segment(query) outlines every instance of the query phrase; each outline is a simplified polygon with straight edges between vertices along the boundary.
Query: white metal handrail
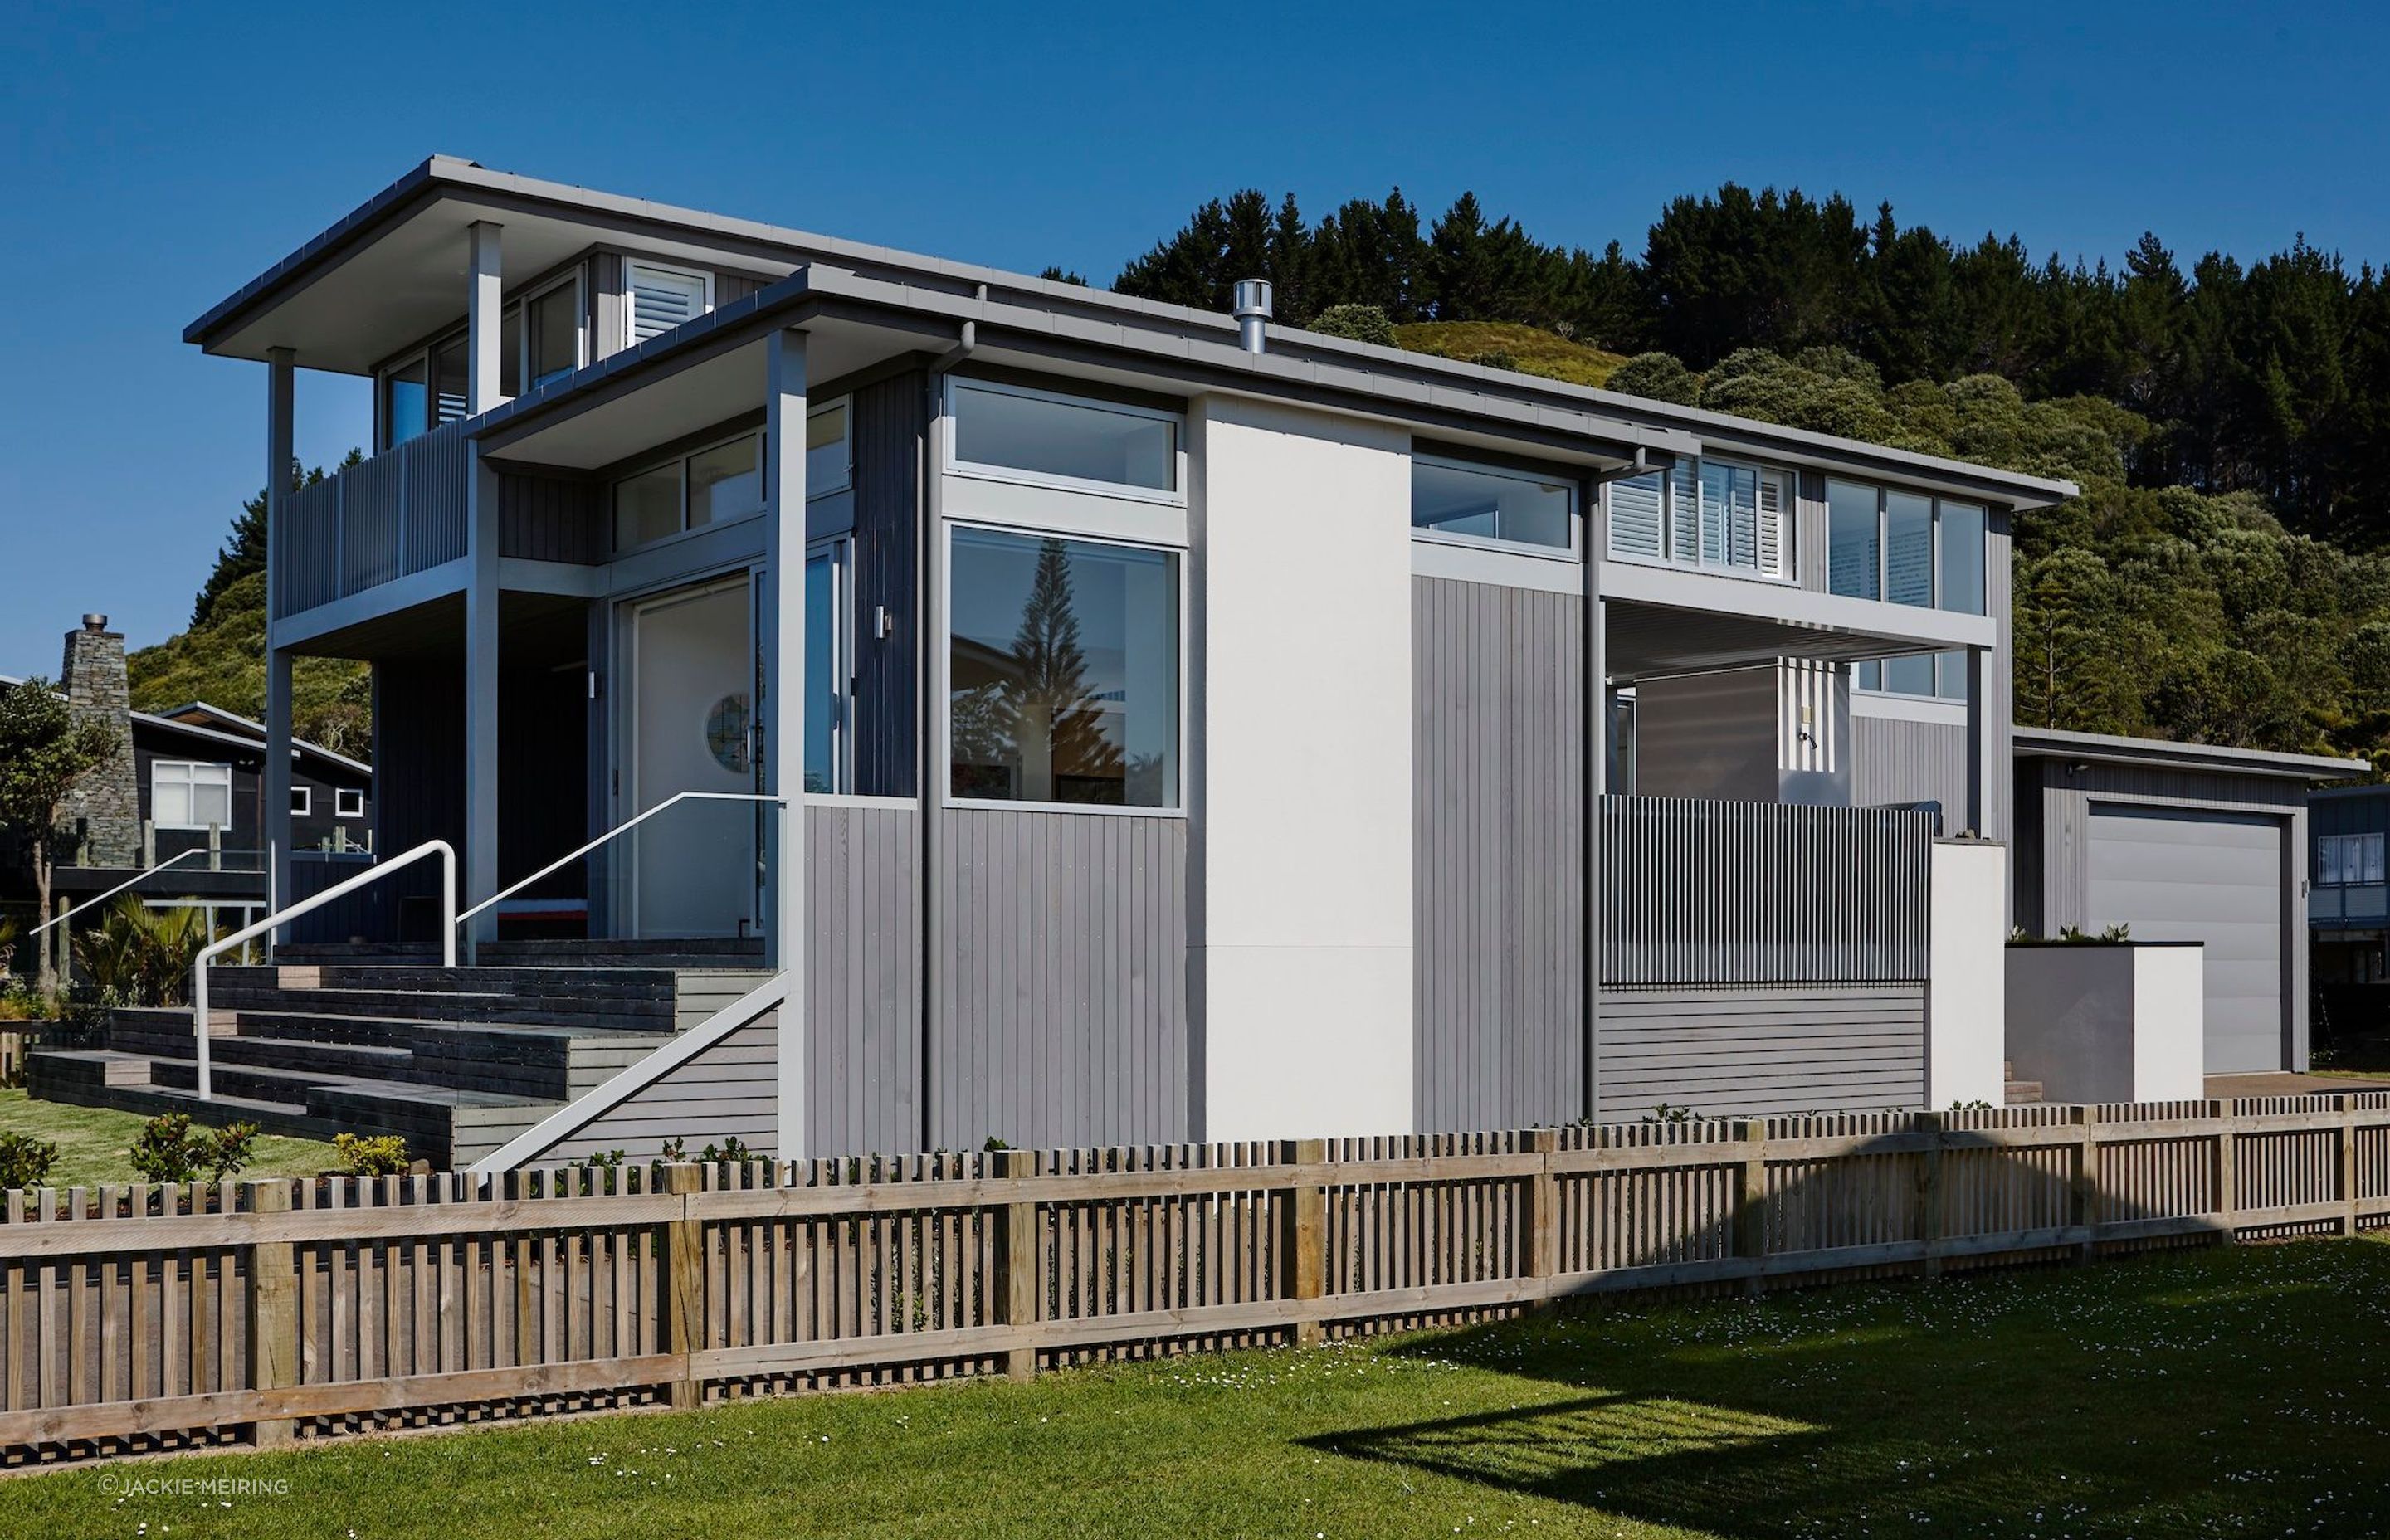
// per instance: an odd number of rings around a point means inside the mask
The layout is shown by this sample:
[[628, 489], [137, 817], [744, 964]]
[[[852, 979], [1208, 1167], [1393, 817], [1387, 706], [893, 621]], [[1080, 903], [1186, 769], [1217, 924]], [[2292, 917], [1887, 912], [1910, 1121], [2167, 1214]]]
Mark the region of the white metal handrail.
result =
[[[511, 895], [569, 866], [623, 834], [684, 801], [716, 801], [786, 805], [788, 800], [784, 795], [765, 793], [734, 793], [693, 790], [677, 793], [608, 830], [579, 848], [456, 915], [454, 926], [461, 926]], [[475, 943], [469, 936], [467, 943], [469, 956]]]
[[209, 945], [199, 953], [194, 967], [191, 992], [195, 1034], [198, 1095], [201, 1101], [212, 1099], [207, 980], [208, 964], [214, 956], [239, 945], [421, 860], [436, 854], [442, 859], [443, 874], [440, 893], [442, 967], [456, 967], [456, 860], [455, 849], [445, 841], [432, 840], [379, 864]]
[[194, 848], [148, 868], [130, 879], [80, 905], [67, 910], [25, 933], [28, 939], [122, 892], [142, 881], [190, 857], [209, 853], [204, 848]]

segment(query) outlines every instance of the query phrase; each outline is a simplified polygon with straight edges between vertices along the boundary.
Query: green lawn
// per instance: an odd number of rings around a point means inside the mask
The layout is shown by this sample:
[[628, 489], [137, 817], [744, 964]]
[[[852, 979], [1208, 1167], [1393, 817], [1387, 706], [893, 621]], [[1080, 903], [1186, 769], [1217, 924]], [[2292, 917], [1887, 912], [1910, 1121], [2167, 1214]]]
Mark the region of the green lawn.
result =
[[[147, 1120], [143, 1115], [33, 1099], [22, 1089], [0, 1090], [0, 1130], [28, 1134], [58, 1145], [60, 1155], [45, 1184], [56, 1188], [142, 1180], [128, 1162], [126, 1152]], [[337, 1153], [328, 1142], [263, 1135], [255, 1143], [255, 1161], [243, 1175], [259, 1176], [312, 1174], [340, 1166]]]
[[[2177, 1253], [2103, 1264], [1677, 1304], [1609, 1305], [1481, 1330], [1054, 1374], [1027, 1386], [993, 1383], [752, 1403], [704, 1413], [623, 1417], [331, 1444], [299, 1454], [200, 1457], [0, 1480], [0, 1534], [164, 1539], [754, 1535], [1086, 1536], [1765, 1535], [2128, 1536], [2374, 1534], [2390, 1521], [2390, 1241], [2365, 1239]], [[111, 1491], [123, 1479], [235, 1478], [276, 1484], [241, 1495]]]

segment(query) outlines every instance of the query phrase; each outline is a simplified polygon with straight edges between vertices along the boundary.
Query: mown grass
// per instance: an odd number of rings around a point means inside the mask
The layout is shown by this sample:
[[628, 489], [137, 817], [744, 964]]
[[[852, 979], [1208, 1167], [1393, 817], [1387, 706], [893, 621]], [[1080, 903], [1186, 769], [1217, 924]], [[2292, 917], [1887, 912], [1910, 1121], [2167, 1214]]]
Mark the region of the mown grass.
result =
[[1399, 346], [1463, 361], [1479, 360], [1489, 354], [1508, 354], [1519, 371], [1595, 388], [1605, 385], [1613, 372], [1625, 361], [1624, 356], [1567, 340], [1542, 328], [1520, 324], [1487, 322], [1430, 322], [1401, 325], [1394, 329]]
[[[142, 1114], [33, 1099], [24, 1089], [0, 1090], [0, 1131], [21, 1133], [57, 1144], [60, 1154], [45, 1183], [55, 1188], [143, 1180], [130, 1165], [126, 1153], [148, 1118]], [[337, 1153], [329, 1143], [276, 1136], [261, 1136], [254, 1146], [255, 1159], [243, 1176], [308, 1175], [340, 1167]]]
[[[982, 1383], [330, 1444], [299, 1453], [189, 1457], [0, 1480], [0, 1534], [163, 1539], [745, 1535], [1103, 1536], [1712, 1535], [2144, 1536], [2374, 1534], [2390, 1520], [2390, 1415], [2377, 1391], [2390, 1367], [2390, 1242], [2364, 1239], [2174, 1253], [2111, 1264], [1694, 1303], [1606, 1305], [1478, 1329], [1311, 1350], [1253, 1353], [1053, 1374], [1029, 1385]], [[220, 1478], [282, 1483], [263, 1495], [120, 1494], [109, 1482]]]

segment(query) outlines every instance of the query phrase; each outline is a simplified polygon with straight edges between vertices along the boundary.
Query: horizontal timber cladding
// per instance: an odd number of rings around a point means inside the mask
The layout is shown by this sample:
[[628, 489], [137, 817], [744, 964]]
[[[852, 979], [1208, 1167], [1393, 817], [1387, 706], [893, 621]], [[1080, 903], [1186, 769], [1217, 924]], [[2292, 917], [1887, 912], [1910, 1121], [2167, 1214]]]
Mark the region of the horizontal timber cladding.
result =
[[899, 1151], [919, 1148], [922, 1128], [922, 948], [919, 813], [913, 807], [816, 802], [807, 805], [806, 913], [811, 938], [805, 983], [809, 1023], [805, 1139], [810, 1151], [826, 1155]]
[[1505, 1127], [1566, 1121], [1582, 1114], [1583, 714], [1578, 597], [1426, 577], [1414, 579], [1415, 951], [1415, 1117], [1420, 1129]]
[[1922, 812], [1647, 797], [1605, 797], [1601, 801], [1602, 982], [1607, 986], [1922, 982], [1928, 975], [1929, 816]]
[[1035, 812], [957, 805], [942, 812], [935, 886], [938, 970], [927, 1079], [932, 1104], [927, 1140], [933, 1148], [977, 1149], [992, 1136], [1017, 1147], [1168, 1141], [1185, 1136], [1189, 1099], [1187, 827], [1184, 818], [1111, 813]]
[[752, 1149], [768, 1150], [777, 1144], [778, 1012], [770, 1010], [610, 1108], [538, 1155], [543, 1163], [581, 1159], [620, 1150], [634, 1161], [654, 1161], [666, 1140], [680, 1138], [692, 1160], [708, 1145], [725, 1146], [735, 1137]]
[[1708, 1118], [1818, 1110], [1868, 1110], [1918, 1108], [1925, 1097], [1923, 984], [1906, 982], [1868, 985], [1604, 991], [1600, 1003], [1597, 1118], [1630, 1117], [1664, 1103]]

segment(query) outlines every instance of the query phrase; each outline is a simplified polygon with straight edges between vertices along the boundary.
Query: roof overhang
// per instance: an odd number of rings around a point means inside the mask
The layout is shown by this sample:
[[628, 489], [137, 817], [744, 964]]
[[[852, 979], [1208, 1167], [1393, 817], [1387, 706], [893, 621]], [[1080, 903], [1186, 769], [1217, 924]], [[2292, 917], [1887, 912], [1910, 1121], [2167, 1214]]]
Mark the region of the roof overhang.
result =
[[2016, 757], [2294, 779], [2304, 782], [2353, 779], [2373, 774], [2373, 766], [2368, 761], [2019, 726], [2012, 737]]
[[1606, 610], [1604, 672], [1614, 682], [1773, 663], [1780, 658], [1844, 661], [1996, 646], [1997, 624], [1984, 617], [1845, 597], [1782, 584], [1737, 579], [1709, 573], [1613, 561], [1602, 563], [1600, 582]]
[[[1765, 456], [1781, 463], [1878, 478], [2012, 508], [2042, 507], [2075, 494], [2074, 485], [1405, 351], [1273, 326], [1266, 353], [1242, 353], [1233, 317], [490, 170], [466, 160], [433, 156], [195, 321], [184, 336], [212, 353], [263, 360], [270, 348], [291, 347], [301, 366], [361, 374], [464, 314], [469, 225], [483, 219], [502, 225], [502, 262], [510, 285], [605, 244], [745, 271], [772, 283], [759, 293], [553, 385], [532, 400], [600, 384], [624, 359], [700, 343], [725, 314], [785, 315], [801, 300], [865, 304], [958, 328], [967, 321], [980, 327], [982, 346], [1085, 369], [1106, 354], [1139, 386], [1194, 379], [1436, 425], [1438, 431], [1576, 454], [1592, 439], [1663, 459], [1713, 450]], [[716, 384], [760, 368], [752, 357], [721, 365]]]

